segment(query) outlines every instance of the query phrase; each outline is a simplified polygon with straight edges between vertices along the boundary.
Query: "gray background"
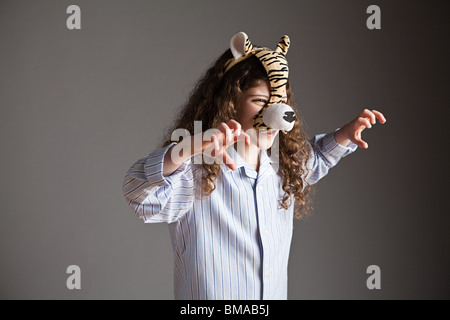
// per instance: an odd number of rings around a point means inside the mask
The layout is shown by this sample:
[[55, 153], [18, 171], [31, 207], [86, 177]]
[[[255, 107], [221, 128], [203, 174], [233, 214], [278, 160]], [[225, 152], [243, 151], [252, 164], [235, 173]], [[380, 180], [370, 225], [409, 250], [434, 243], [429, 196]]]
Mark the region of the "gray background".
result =
[[[345, 159], [317, 185], [314, 216], [295, 224], [289, 271], [289, 299], [407, 299], [450, 298], [449, 215], [444, 201], [447, 196], [448, 160], [446, 153], [448, 128], [444, 108], [448, 108], [448, 19], [442, 1], [429, 1], [426, 5], [408, 1], [225, 1], [189, 1], [61, 1], [11, 1], [0, 0], [0, 151], [1, 189], [0, 208], [0, 298], [13, 299], [172, 299], [172, 252], [167, 225], [147, 225], [139, 221], [122, 197], [121, 185], [124, 174], [134, 161], [154, 150], [159, 144], [178, 107], [184, 102], [193, 85], [210, 64], [227, 48], [230, 37], [237, 31], [246, 31], [254, 44], [274, 47], [283, 34], [289, 34], [292, 43], [288, 56], [294, 93], [311, 135], [331, 131], [349, 121], [366, 107], [380, 109], [389, 121], [363, 133], [370, 149], [358, 151]], [[81, 290], [67, 290], [65, 269], [73, 263], [81, 267]], [[66, 8], [71, 4], [80, 5], [82, 30], [66, 29]], [[381, 6], [381, 30], [368, 30], [366, 9], [371, 3]], [[381, 290], [368, 290], [366, 268], [373, 263], [381, 267]]]

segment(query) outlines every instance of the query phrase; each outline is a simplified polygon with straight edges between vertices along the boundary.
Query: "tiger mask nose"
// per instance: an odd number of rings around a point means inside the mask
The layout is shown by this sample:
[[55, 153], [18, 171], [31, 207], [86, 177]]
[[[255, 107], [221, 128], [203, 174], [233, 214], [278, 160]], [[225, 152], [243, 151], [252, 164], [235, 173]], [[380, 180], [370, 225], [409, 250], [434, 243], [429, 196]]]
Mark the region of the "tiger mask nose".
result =
[[296, 116], [294, 111], [289, 105], [282, 103], [277, 103], [279, 104], [274, 104], [267, 107], [263, 114], [263, 121], [269, 128], [288, 131], [292, 130], [294, 125]]
[[291, 111], [286, 111], [284, 114], [283, 119], [290, 123], [291, 121], [292, 123], [295, 119], [295, 112]]

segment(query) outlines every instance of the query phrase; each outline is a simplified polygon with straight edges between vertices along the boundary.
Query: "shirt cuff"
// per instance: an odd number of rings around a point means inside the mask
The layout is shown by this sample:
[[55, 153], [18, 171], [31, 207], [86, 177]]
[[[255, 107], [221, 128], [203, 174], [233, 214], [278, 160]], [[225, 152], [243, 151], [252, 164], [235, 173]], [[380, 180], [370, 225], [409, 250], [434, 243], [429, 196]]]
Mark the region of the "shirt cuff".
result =
[[350, 143], [346, 146], [344, 146], [338, 143], [335, 139], [335, 132], [339, 130], [341, 128], [338, 128], [333, 132], [326, 134], [323, 139], [323, 153], [329, 154], [330, 155], [334, 157], [344, 157], [349, 154], [353, 152], [357, 149], [357, 145], [350, 141]]
[[170, 186], [174, 184], [179, 181], [181, 177], [186, 171], [191, 160], [190, 158], [187, 160], [169, 176], [163, 176], [163, 169], [164, 159], [165, 155], [170, 148], [178, 142], [172, 142], [171, 144], [148, 155], [145, 166], [145, 175], [147, 179], [151, 185], [160, 186]]

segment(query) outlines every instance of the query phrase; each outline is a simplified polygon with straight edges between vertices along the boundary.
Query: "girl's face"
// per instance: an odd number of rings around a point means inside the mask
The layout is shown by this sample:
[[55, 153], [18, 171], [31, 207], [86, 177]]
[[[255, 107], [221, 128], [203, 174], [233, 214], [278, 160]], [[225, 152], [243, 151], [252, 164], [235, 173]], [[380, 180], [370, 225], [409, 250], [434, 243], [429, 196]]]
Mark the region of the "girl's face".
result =
[[[268, 81], [264, 81], [260, 80], [257, 85], [246, 90], [242, 94], [237, 107], [237, 120], [241, 125], [242, 130], [249, 134], [251, 139], [251, 143], [262, 149], [266, 150], [272, 146], [274, 139], [279, 132], [279, 130], [275, 130], [269, 134], [261, 132], [257, 132], [258, 130], [253, 127], [253, 117], [268, 103], [270, 96], [270, 85]], [[283, 97], [283, 103], [287, 103], [287, 96], [284, 90]]]

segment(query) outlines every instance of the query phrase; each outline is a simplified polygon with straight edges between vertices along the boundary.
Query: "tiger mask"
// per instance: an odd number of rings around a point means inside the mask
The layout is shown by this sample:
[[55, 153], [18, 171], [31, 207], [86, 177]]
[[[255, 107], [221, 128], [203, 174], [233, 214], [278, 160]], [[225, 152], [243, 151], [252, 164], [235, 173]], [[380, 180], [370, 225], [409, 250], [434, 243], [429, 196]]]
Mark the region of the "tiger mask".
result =
[[282, 101], [283, 93], [287, 83], [289, 70], [286, 56], [290, 43], [289, 37], [285, 34], [279, 42], [275, 50], [264, 47], [257, 47], [252, 45], [246, 33], [240, 32], [232, 37], [230, 41], [230, 49], [234, 58], [228, 60], [225, 65], [225, 73], [235, 65], [240, 62], [254, 55], [262, 64], [267, 73], [270, 86], [270, 98], [267, 104], [254, 116], [253, 127], [259, 130], [270, 132], [273, 130], [280, 130], [285, 133], [293, 129], [296, 116], [293, 109]]

